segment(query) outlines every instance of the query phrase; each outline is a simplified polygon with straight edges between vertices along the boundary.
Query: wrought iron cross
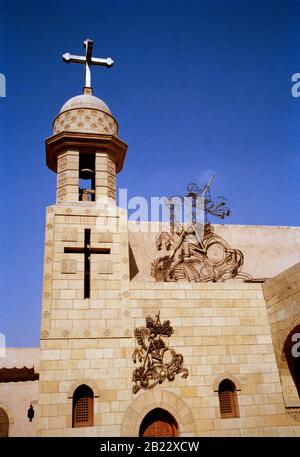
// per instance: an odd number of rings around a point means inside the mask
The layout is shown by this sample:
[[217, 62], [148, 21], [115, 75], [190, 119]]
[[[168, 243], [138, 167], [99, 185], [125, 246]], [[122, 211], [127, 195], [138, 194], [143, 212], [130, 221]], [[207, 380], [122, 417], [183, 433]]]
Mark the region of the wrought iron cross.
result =
[[101, 58], [92, 57], [93, 44], [93, 40], [87, 38], [83, 43], [86, 50], [85, 56], [79, 56], [68, 53], [63, 54], [63, 58], [64, 62], [68, 63], [72, 62], [76, 63], [85, 64], [85, 88], [91, 89], [91, 66], [96, 65], [110, 67], [113, 65], [114, 61], [109, 57], [105, 59]]

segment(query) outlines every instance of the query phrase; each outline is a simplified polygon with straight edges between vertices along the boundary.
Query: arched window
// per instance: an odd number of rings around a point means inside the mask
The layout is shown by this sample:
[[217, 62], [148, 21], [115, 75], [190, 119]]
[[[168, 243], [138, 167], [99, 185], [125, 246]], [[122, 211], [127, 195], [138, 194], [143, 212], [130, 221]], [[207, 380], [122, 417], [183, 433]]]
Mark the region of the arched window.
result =
[[92, 389], [86, 385], [82, 384], [74, 391], [73, 398], [73, 410], [72, 427], [78, 427], [93, 426], [93, 411], [94, 395]]
[[236, 387], [234, 383], [228, 379], [224, 379], [219, 385], [218, 391], [220, 408], [221, 418], [230, 418], [239, 417], [237, 400]]
[[8, 437], [9, 435], [9, 419], [6, 412], [3, 408], [0, 408], [0, 437]]
[[139, 436], [144, 437], [169, 437], [178, 436], [178, 425], [176, 421], [172, 415], [167, 411], [163, 409], [159, 408], [155, 408], [148, 413], [144, 418], [140, 426]]
[[286, 340], [284, 346], [284, 352], [288, 367], [300, 397], [300, 348], [299, 344], [300, 338], [300, 323], [291, 331]]

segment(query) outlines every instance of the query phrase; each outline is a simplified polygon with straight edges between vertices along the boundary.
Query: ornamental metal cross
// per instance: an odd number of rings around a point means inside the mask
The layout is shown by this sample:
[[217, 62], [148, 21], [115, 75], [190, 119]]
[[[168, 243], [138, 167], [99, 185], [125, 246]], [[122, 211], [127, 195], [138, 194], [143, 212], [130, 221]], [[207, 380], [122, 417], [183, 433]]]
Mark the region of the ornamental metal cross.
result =
[[101, 58], [92, 57], [93, 44], [93, 40], [87, 38], [83, 43], [86, 50], [85, 56], [70, 55], [72, 54], [68, 53], [62, 55], [64, 62], [68, 63], [72, 62], [76, 63], [85, 64], [85, 88], [91, 89], [91, 65], [97, 65], [109, 67], [113, 65], [114, 61], [109, 57], [105, 59]]

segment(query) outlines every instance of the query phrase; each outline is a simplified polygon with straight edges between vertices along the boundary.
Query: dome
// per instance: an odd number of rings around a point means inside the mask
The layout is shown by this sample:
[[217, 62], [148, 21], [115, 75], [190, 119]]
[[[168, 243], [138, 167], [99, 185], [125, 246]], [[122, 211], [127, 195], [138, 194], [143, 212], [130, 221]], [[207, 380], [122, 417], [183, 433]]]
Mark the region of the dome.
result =
[[100, 99], [99, 98], [89, 94], [83, 94], [76, 96], [69, 99], [62, 107], [60, 111], [60, 113], [62, 113], [71, 109], [86, 108], [96, 109], [105, 112], [109, 114], [111, 114], [111, 112], [107, 105]]
[[118, 132], [118, 126], [117, 122], [112, 115], [110, 110], [106, 104], [100, 99], [90, 94], [85, 93], [71, 98], [62, 106], [62, 107], [58, 115], [55, 119], [53, 125], [53, 133], [56, 134], [63, 132], [98, 133], [96, 134], [109, 134], [117, 136]]

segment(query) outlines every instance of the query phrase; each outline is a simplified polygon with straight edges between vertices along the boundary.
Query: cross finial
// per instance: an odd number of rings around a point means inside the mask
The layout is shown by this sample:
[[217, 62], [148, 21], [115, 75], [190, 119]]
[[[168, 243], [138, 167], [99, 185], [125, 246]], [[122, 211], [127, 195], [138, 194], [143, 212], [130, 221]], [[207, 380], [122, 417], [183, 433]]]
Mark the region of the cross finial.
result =
[[91, 79], [91, 65], [97, 65], [109, 67], [113, 65], [114, 61], [109, 57], [105, 59], [101, 58], [92, 57], [93, 44], [93, 40], [87, 38], [83, 43], [86, 50], [85, 56], [70, 55], [72, 54], [68, 53], [62, 55], [64, 62], [69, 63], [71, 62], [85, 64], [85, 82], [84, 93], [92, 94]]

